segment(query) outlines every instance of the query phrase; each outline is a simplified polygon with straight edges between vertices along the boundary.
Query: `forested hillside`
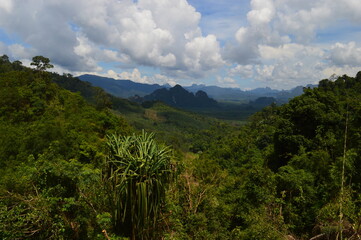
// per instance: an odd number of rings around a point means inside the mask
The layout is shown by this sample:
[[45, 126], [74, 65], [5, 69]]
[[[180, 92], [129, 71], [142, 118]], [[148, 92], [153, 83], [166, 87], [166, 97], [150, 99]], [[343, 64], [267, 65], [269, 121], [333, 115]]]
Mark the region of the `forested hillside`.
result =
[[245, 126], [231, 126], [224, 122], [172, 108], [156, 101], [143, 106], [106, 94], [103, 90], [84, 83], [68, 74], [62, 76], [45, 71], [51, 67], [46, 58], [33, 58], [35, 69], [23, 67], [20, 61], [11, 62], [4, 55], [0, 61], [0, 239], [215, 239], [359, 239], [361, 220], [361, 72], [355, 77], [341, 76], [336, 81], [322, 80], [316, 89], [304, 88], [304, 93], [282, 106], [272, 105], [253, 115]]

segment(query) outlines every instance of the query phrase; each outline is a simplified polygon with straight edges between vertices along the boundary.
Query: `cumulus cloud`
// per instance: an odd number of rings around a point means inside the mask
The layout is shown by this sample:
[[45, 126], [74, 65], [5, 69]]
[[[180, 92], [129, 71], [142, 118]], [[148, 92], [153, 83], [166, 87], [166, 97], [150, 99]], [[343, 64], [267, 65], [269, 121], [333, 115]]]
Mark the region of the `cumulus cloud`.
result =
[[247, 18], [251, 26], [261, 26], [265, 24], [268, 24], [273, 18], [275, 14], [275, 8], [274, 4], [272, 0], [252, 0], [251, 2], [251, 6], [252, 10], [247, 14]]
[[18, 60], [31, 59], [34, 55], [34, 49], [24, 47], [24, 46], [20, 44], [14, 44], [8, 45], [4, 44], [6, 43], [0, 42], [0, 52], [1, 56], [3, 54], [8, 55], [9, 58], [13, 60]]
[[300, 61], [307, 62], [312, 61], [317, 58], [317, 59], [324, 58], [324, 51], [320, 47], [293, 43], [288, 43], [290, 44], [285, 44], [278, 47], [273, 47], [265, 45], [259, 45], [260, 54], [264, 60], [272, 60], [272, 59], [286, 62], [293, 61]]
[[330, 50], [330, 54], [329, 59], [332, 63], [338, 66], [343, 66], [345, 65], [354, 67], [357, 66], [361, 67], [361, 47], [357, 47], [355, 42], [350, 42], [346, 44], [341, 43], [337, 43], [332, 46]]
[[255, 80], [262, 81], [265, 79], [268, 81], [274, 81], [275, 84], [279, 86], [291, 87], [297, 85], [304, 85], [314, 81], [314, 79], [320, 80], [321, 74], [320, 70], [323, 66], [324, 52], [320, 47], [303, 45], [303, 44], [290, 43], [277, 47], [263, 46], [265, 45], [260, 46], [260, 51], [262, 58], [271, 63], [257, 69], [258, 75]]
[[[152, 83], [156, 81], [167, 83], [200, 79], [204, 80], [212, 74], [217, 75], [216, 70], [224, 68], [219, 79], [219, 84], [237, 84], [238, 79], [251, 79], [255, 82], [284, 87], [302, 84], [325, 77], [329, 72], [353, 72], [361, 63], [361, 47], [356, 37], [342, 39], [343, 34], [338, 34], [338, 44], [327, 38], [328, 29], [334, 28], [342, 30], [345, 23], [349, 28], [358, 27], [361, 23], [361, 5], [356, 0], [250, 0], [248, 5], [239, 4], [239, 10], [243, 15], [239, 17], [232, 16], [219, 22], [221, 17], [211, 23], [212, 27], [205, 35], [200, 26], [204, 26], [201, 21], [202, 15], [186, 0], [170, 0], [166, 1], [152, 0], [65, 0], [61, 1], [55, 0], [40, 1], [36, 0], [1, 0], [0, 5], [0, 29], [12, 39], [17, 39], [16, 43], [0, 43], [0, 51], [15, 59], [25, 60], [37, 55], [49, 57], [56, 68], [68, 72], [87, 72], [119, 77], [120, 70], [117, 66], [135, 69], [121, 74], [135, 81]], [[154, 67], [160, 74], [146, 77], [140, 73], [141, 66]], [[202, 0], [202, 6], [207, 3], [213, 4], [207, 14], [228, 3]], [[208, 14], [205, 19], [213, 21], [213, 14]], [[232, 30], [232, 36], [225, 36]], [[216, 36], [222, 36], [221, 43]], [[239, 19], [232, 22], [228, 19]], [[321, 38], [323, 43], [317, 43]], [[232, 2], [232, 6], [239, 3]]]
[[137, 68], [133, 69], [133, 72], [123, 72], [119, 74], [118, 73], [118, 78], [123, 79], [130, 80], [135, 82], [144, 83], [150, 83], [150, 82], [147, 76], [143, 76]]
[[36, 55], [45, 55], [51, 59], [56, 59], [56, 63], [60, 65], [70, 67], [72, 66], [80, 68], [84, 65], [80, 62], [75, 62], [76, 55], [73, 51], [73, 47], [76, 43], [75, 35], [71, 30], [67, 22], [68, 21], [67, 17], [56, 11], [57, 7], [55, 1], [12, 1], [13, 8], [9, 11], [0, 10], [0, 17], [1, 27], [9, 34], [13, 34], [19, 37], [24, 42], [30, 46]]
[[13, 5], [12, 0], [4, 0], [0, 2], [0, 8], [7, 12], [11, 12], [13, 8]]
[[240, 64], [246, 64], [259, 63], [259, 59], [258, 40], [256, 40], [260, 37], [260, 33], [244, 27], [242, 27], [236, 32], [235, 36], [236, 42], [234, 43], [228, 43], [223, 50], [223, 57], [229, 61], [236, 62]]
[[198, 37], [187, 43], [185, 47], [184, 62], [188, 69], [194, 72], [201, 72], [211, 70], [219, 67], [224, 64], [224, 62], [220, 54], [220, 47], [214, 35], [209, 35], [206, 37]]
[[0, 27], [9, 34], [16, 34], [27, 44], [31, 46], [36, 54], [47, 56], [56, 64], [72, 71], [92, 72], [101, 70], [98, 64], [100, 61], [109, 62], [113, 61], [136, 65], [141, 65], [157, 67], [162, 71], [173, 72], [175, 76], [179, 72], [192, 77], [204, 76], [207, 72], [219, 67], [223, 64], [218, 41], [213, 35], [203, 36], [199, 24], [201, 16], [186, 0], [161, 1], [153, 0], [140, 0], [135, 2], [130, 0], [81, 0], [77, 1], [65, 0], [60, 2], [55, 0], [43, 1], [30, 0], [25, 2], [4, 0], [0, 4]]
[[276, 7], [273, 0], [251, 0], [251, 10], [247, 13], [248, 26], [243, 26], [238, 29], [234, 36], [235, 42], [227, 45], [223, 53], [224, 58], [231, 60], [240, 64], [259, 63], [261, 62], [259, 48], [259, 44], [278, 45], [290, 42], [290, 38], [286, 35], [281, 36], [279, 32], [274, 30], [272, 23], [276, 15]]
[[351, 68], [361, 67], [361, 49], [355, 42], [343, 43], [331, 43], [316, 44], [319, 32], [322, 31], [326, 32], [331, 28], [342, 29], [344, 23], [359, 25], [361, 21], [360, 12], [361, 6], [353, 0], [324, 0], [320, 1], [288, 0], [250, 0], [250, 9], [247, 15], [247, 23], [240, 27], [234, 34], [234, 42], [226, 45], [223, 51], [223, 57], [229, 61], [239, 64], [227, 72], [230, 77], [238, 76], [242, 79], [249, 79], [276, 87], [285, 87], [310, 83], [325, 77], [330, 71], [341, 72], [342, 68], [346, 72], [352, 72]]
[[161, 84], [159, 85], [167, 84], [172, 85], [172, 86], [177, 84], [175, 80], [164, 75], [160, 74], [156, 74], [149, 76], [143, 76], [139, 70], [140, 69], [134, 68], [132, 72], [124, 72], [118, 73], [113, 70], [108, 70], [106, 74], [103, 75], [103, 76], [112, 78], [118, 80], [122, 79], [123, 80], [129, 80], [140, 83], [153, 84]]
[[249, 79], [253, 77], [254, 75], [254, 69], [253, 65], [238, 65], [235, 67], [230, 69], [229, 71], [229, 75], [232, 76], [239, 76], [244, 79]]
[[240, 87], [238, 83], [237, 84], [236, 80], [230, 77], [225, 77], [217, 76], [216, 78], [216, 82], [217, 82], [219, 86], [223, 87], [238, 88]]
[[323, 75], [321, 70], [325, 67], [322, 61], [325, 52], [318, 47], [302, 45], [302, 44], [289, 43], [276, 47], [265, 45], [259, 45], [259, 53], [265, 64], [242, 65], [240, 64], [229, 70], [228, 75], [234, 77], [238, 76], [242, 79], [251, 79], [259, 85], [266, 86], [270, 86], [274, 88], [291, 88], [297, 85], [305, 85], [311, 82], [314, 82], [315, 79], [319, 80]]
[[13, 44], [8, 46], [9, 50], [9, 51], [11, 54], [12, 58], [17, 59], [29, 59], [33, 57], [34, 55], [34, 50], [32, 49], [28, 49], [23, 46], [19, 44]]
[[0, 50], [1, 52], [6, 53], [7, 48], [6, 44], [0, 41]]
[[361, 72], [361, 68], [359, 67], [343, 66], [343, 67], [332, 65], [334, 66], [329, 66], [324, 68], [322, 71], [324, 77], [322, 78], [327, 78], [333, 75], [340, 76], [344, 75], [345, 74], [349, 76], [356, 76], [356, 75], [360, 70]]
[[153, 83], [157, 83], [162, 85], [167, 84], [171, 85], [172, 86], [176, 85], [177, 84], [176, 80], [165, 75], [159, 74], [155, 74], [155, 75], [151, 77]]

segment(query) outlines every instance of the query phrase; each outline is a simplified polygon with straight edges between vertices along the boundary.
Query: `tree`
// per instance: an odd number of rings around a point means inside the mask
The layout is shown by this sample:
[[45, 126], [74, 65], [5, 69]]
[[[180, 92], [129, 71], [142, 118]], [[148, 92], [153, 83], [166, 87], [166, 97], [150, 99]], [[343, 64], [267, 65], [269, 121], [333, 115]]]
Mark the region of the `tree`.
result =
[[22, 63], [21, 61], [17, 60], [12, 63], [14, 69], [17, 70], [21, 70], [23, 68]]
[[8, 56], [4, 54], [4, 56], [3, 54], [0, 58], [0, 63], [9, 63], [10, 61], [9, 62], [9, 57]]
[[51, 64], [50, 63], [50, 59], [42, 56], [36, 56], [32, 58], [33, 62], [32, 61], [31, 65], [36, 67], [36, 70], [42, 71], [46, 71], [44, 70], [55, 67]]
[[158, 145], [155, 141], [152, 134], [148, 134], [143, 131], [141, 135], [136, 135], [124, 137], [112, 134], [108, 136], [109, 155], [107, 161], [107, 178], [109, 185], [109, 190], [113, 221], [114, 230], [118, 233], [127, 229], [131, 230], [126, 235], [130, 235], [131, 239], [154, 239], [156, 225], [165, 196], [166, 185], [169, 181], [169, 177], [171, 172], [170, 156], [170, 152], [169, 148]]

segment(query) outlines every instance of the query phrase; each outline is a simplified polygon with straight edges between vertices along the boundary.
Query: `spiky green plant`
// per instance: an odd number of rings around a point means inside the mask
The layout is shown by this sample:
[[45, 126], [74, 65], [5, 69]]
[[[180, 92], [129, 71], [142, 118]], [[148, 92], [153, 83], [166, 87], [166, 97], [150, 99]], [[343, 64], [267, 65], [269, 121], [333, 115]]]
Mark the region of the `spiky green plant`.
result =
[[108, 136], [108, 142], [109, 154], [107, 160], [107, 179], [111, 186], [111, 203], [113, 210], [113, 221], [115, 230], [119, 233], [126, 232], [126, 228], [130, 228], [130, 234], [131, 239], [148, 239], [153, 238], [156, 225], [162, 204], [165, 198], [165, 192], [171, 171], [170, 156], [170, 148], [157, 144], [154, 139], [154, 134], [148, 134], [143, 131], [141, 135], [124, 136], [120, 136], [113, 134]]

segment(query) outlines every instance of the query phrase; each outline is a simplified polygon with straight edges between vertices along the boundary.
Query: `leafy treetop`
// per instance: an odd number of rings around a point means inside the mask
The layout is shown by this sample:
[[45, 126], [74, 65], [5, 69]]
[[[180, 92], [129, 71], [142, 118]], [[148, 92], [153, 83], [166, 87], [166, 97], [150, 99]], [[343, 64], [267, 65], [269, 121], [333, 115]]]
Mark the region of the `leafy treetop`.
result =
[[32, 61], [31, 65], [36, 67], [36, 70], [42, 71], [46, 71], [44, 70], [55, 67], [51, 64], [50, 63], [50, 59], [42, 56], [36, 56], [32, 58], [33, 62]]

